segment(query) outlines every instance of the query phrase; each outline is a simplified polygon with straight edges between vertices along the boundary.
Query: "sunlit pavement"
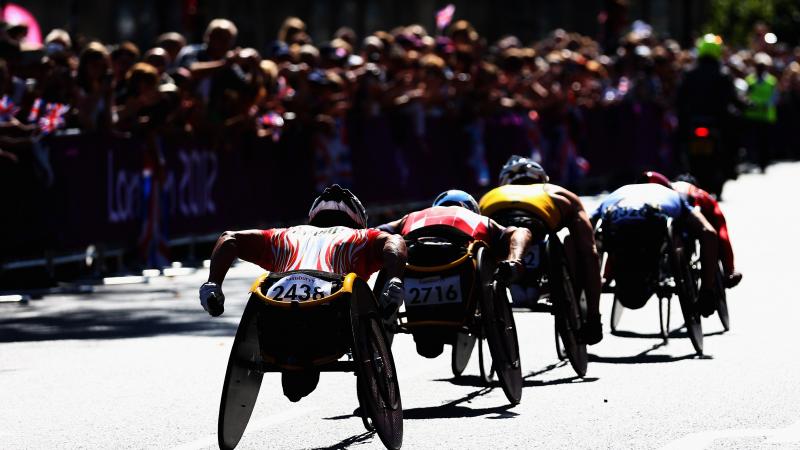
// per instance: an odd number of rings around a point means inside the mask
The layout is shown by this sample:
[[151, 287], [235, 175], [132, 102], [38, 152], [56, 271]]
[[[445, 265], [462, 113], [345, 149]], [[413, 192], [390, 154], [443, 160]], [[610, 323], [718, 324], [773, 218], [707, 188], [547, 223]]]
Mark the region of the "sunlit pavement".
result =
[[[729, 294], [732, 330], [724, 334], [716, 316], [704, 320], [706, 357], [696, 358], [690, 343], [678, 330], [666, 346], [658, 336], [658, 309], [654, 299], [641, 310], [624, 312], [620, 326], [627, 338], [609, 335], [610, 298], [603, 298], [606, 339], [590, 349], [591, 359], [586, 379], [576, 379], [571, 368], [556, 360], [551, 317], [545, 314], [517, 313], [526, 385], [521, 405], [509, 407], [500, 388], [486, 389], [477, 382], [477, 365], [472, 361], [463, 380], [451, 381], [449, 352], [432, 361], [417, 355], [410, 336], [398, 336], [394, 346], [405, 412], [404, 448], [647, 448], [800, 448], [800, 352], [796, 346], [800, 313], [796, 283], [800, 280], [796, 262], [800, 249], [797, 233], [800, 211], [796, 205], [800, 164], [777, 164], [764, 175], [744, 175], [726, 186], [724, 205], [743, 283]], [[26, 303], [0, 303], [0, 448], [216, 448], [216, 430], [220, 391], [232, 338], [256, 269], [241, 264], [224, 285], [228, 301], [224, 318], [211, 319], [198, 307], [197, 290], [207, 273], [151, 279], [149, 283], [100, 287], [88, 294], [52, 296]], [[381, 448], [378, 438], [364, 432], [360, 419], [351, 414], [357, 405], [353, 374], [325, 373], [316, 391], [295, 405], [282, 396], [278, 375], [266, 375], [256, 409], [239, 448]], [[671, 319], [675, 329], [682, 324], [677, 306]]]

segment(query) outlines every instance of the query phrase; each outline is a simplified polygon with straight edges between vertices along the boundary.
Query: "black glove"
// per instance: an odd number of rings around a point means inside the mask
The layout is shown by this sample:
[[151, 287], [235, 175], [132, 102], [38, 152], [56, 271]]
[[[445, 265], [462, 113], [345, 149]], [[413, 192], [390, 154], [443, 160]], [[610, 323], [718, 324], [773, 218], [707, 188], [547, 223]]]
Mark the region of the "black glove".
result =
[[201, 305], [211, 316], [215, 317], [221, 315], [224, 311], [224, 303], [225, 297], [220, 286], [212, 282], [206, 282], [201, 287], [199, 293]]
[[524, 273], [524, 266], [520, 260], [505, 260], [498, 263], [495, 273], [494, 279], [502, 283], [512, 283], [520, 280]]

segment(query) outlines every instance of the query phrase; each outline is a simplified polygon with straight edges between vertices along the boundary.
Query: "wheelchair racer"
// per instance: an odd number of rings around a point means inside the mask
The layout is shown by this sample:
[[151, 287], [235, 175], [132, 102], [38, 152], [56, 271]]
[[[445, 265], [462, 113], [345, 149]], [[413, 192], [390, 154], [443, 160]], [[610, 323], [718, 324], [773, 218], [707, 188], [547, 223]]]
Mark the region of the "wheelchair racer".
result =
[[549, 178], [542, 166], [529, 158], [515, 155], [510, 157], [501, 170], [499, 176], [500, 186], [490, 191], [480, 199], [481, 213], [490, 217], [503, 210], [523, 210], [527, 213], [521, 217], [513, 217], [510, 222], [526, 226], [534, 230], [537, 237], [556, 232], [566, 227], [571, 235], [565, 242], [565, 247], [581, 281], [586, 290], [587, 300], [587, 323], [582, 329], [582, 341], [590, 345], [596, 344], [602, 340], [602, 328], [599, 310], [599, 302], [601, 289], [600, 262], [594, 239], [593, 227], [579, 197], [565, 188], [548, 183]]
[[[622, 226], [630, 235], [621, 235], [622, 240], [627, 240], [628, 245], [648, 247], [648, 242], [641, 242], [641, 238], [652, 241], [659, 237], [635, 235], [632, 231], [641, 228], [646, 234], [653, 229], [646, 228], [649, 218], [672, 218], [680, 229], [684, 229], [700, 240], [702, 271], [701, 275], [702, 281], [699, 296], [699, 308], [703, 316], [707, 317], [714, 313], [716, 295], [714, 291], [715, 267], [717, 259], [717, 233], [700, 212], [694, 209], [672, 188], [642, 179], [643, 183], [625, 185], [614, 191], [605, 198], [591, 216], [592, 224], [602, 218], [604, 227]], [[641, 270], [648, 266], [647, 261], [617, 261], [610, 253], [605, 275], [606, 282], [615, 277], [627, 277], [632, 281], [640, 281], [631, 285], [635, 286], [641, 284]]]
[[734, 268], [734, 255], [728, 232], [726, 219], [716, 199], [710, 194], [697, 186], [697, 181], [693, 176], [685, 174], [677, 177], [671, 186], [683, 196], [691, 206], [699, 207], [702, 214], [717, 232], [719, 240], [719, 258], [723, 268], [724, 276], [724, 286], [729, 289], [738, 285], [742, 278], [742, 274]]
[[[308, 214], [308, 225], [262, 230], [227, 231], [220, 236], [212, 252], [209, 277], [207, 282], [202, 285], [199, 292], [201, 305], [212, 316], [220, 316], [224, 310], [224, 297], [222, 285], [228, 270], [237, 258], [256, 264], [271, 272], [281, 272], [306, 269], [342, 274], [354, 272], [365, 280], [373, 273], [383, 268], [389, 280], [386, 284], [380, 300], [382, 310], [395, 310], [403, 301], [403, 285], [401, 279], [407, 257], [406, 246], [402, 237], [377, 230], [367, 228], [367, 214], [360, 201], [348, 190], [335, 184], [325, 189], [313, 203]], [[283, 393], [294, 403], [315, 390], [319, 378], [319, 371], [307, 370], [298, 372], [282, 372]]]
[[431, 226], [445, 226], [454, 228], [477, 240], [481, 240], [487, 243], [496, 256], [503, 255], [506, 257], [498, 263], [497, 274], [499, 278], [509, 281], [518, 279], [524, 272], [522, 258], [531, 242], [532, 235], [528, 229], [517, 227], [503, 227], [493, 220], [480, 214], [478, 203], [469, 193], [459, 190], [448, 190], [437, 196], [430, 208], [411, 213], [398, 220], [379, 226], [378, 229], [386, 232], [405, 236], [418, 229]]
[[[430, 208], [410, 213], [398, 220], [377, 227], [386, 232], [407, 236], [413, 232], [430, 227], [442, 227], [446, 230], [451, 229], [457, 230], [474, 240], [479, 240], [488, 244], [489, 248], [498, 259], [502, 259], [497, 265], [495, 278], [508, 283], [518, 279], [525, 273], [522, 259], [532, 240], [532, 235], [528, 229], [516, 227], [503, 227], [490, 218], [480, 215], [478, 204], [470, 194], [460, 190], [448, 190], [437, 196]], [[418, 353], [432, 359], [442, 353], [443, 345], [441, 341], [415, 334], [414, 338]]]

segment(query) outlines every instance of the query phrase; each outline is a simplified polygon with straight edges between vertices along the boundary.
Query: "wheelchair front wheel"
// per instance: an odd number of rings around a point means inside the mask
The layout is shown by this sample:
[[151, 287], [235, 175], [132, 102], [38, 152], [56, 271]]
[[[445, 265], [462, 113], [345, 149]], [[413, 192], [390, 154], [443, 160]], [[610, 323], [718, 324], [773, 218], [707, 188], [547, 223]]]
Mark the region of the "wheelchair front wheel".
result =
[[619, 300], [615, 295], [613, 300], [611, 316], [610, 327], [612, 335], [617, 331], [618, 325], [624, 310], [624, 307]]
[[457, 332], [452, 348], [451, 368], [454, 376], [457, 377], [461, 376], [469, 361], [475, 345], [477, 338], [476, 336], [465, 332]]
[[659, 310], [660, 328], [660, 332], [661, 336], [666, 343], [668, 340], [670, 329], [671, 303], [671, 298], [667, 297], [660, 297], [659, 300]]

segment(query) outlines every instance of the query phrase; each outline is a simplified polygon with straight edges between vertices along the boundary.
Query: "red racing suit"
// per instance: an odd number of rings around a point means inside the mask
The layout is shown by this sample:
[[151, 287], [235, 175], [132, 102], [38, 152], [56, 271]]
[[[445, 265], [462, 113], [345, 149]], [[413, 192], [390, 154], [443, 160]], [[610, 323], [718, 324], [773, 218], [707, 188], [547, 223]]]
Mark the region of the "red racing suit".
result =
[[320, 228], [308, 225], [302, 225], [289, 228], [263, 230], [262, 234], [265, 240], [265, 251], [256, 264], [269, 271], [280, 272], [295, 270], [314, 270], [332, 273], [343, 274], [354, 272], [365, 280], [382, 268], [381, 250], [376, 243], [382, 232], [374, 229], [354, 229], [346, 227], [336, 227]]
[[734, 270], [734, 256], [728, 233], [726, 221], [717, 201], [707, 192], [690, 183], [680, 181], [672, 184], [674, 189], [680, 193], [691, 206], [698, 206], [702, 214], [717, 231], [719, 240], [719, 258], [722, 264], [725, 275], [730, 275]]
[[463, 232], [476, 240], [481, 240], [488, 243], [492, 242], [490, 232], [490, 225], [489, 218], [473, 212], [465, 208], [458, 206], [435, 206], [426, 209], [408, 214], [402, 221], [402, 229], [400, 234], [405, 235], [417, 229], [429, 226], [440, 225], [451, 226]]

